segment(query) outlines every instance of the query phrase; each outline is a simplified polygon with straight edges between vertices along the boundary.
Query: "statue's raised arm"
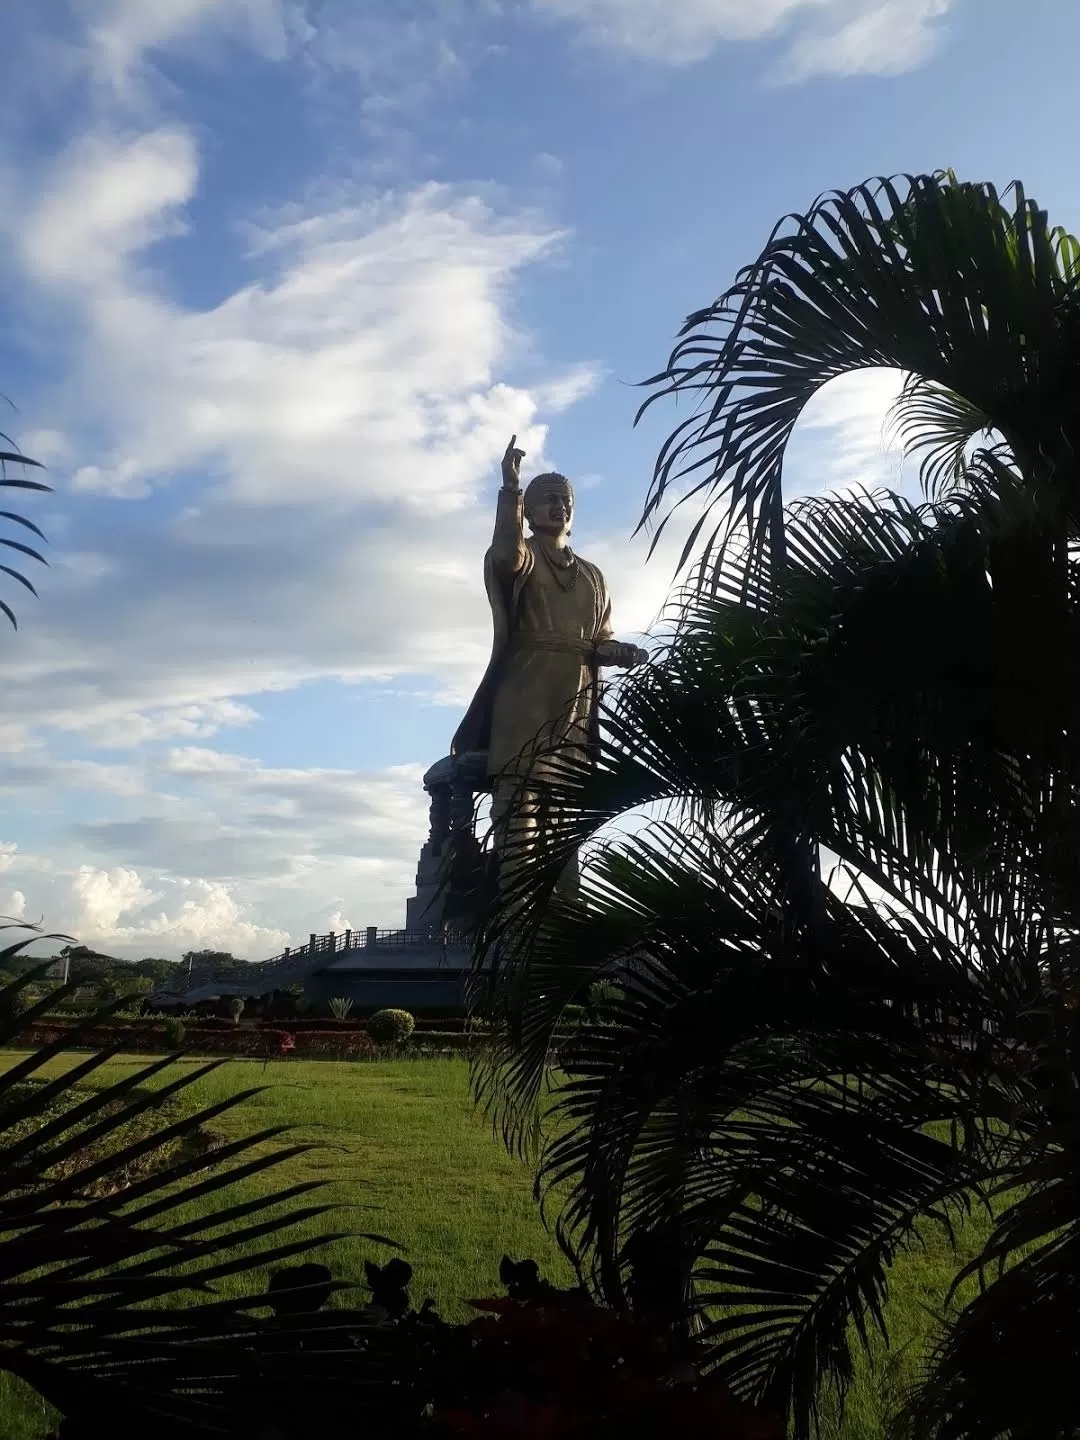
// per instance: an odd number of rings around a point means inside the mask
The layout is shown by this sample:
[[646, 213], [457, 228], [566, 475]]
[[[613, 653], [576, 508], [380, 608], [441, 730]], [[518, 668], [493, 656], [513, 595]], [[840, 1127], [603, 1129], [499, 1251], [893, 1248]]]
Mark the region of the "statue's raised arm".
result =
[[527, 562], [526, 543], [524, 531], [524, 498], [521, 493], [520, 466], [525, 454], [523, 450], [516, 448], [516, 434], [511, 439], [502, 460], [502, 486], [498, 497], [495, 525], [489, 555], [491, 565], [500, 579], [509, 580], [520, 573]]

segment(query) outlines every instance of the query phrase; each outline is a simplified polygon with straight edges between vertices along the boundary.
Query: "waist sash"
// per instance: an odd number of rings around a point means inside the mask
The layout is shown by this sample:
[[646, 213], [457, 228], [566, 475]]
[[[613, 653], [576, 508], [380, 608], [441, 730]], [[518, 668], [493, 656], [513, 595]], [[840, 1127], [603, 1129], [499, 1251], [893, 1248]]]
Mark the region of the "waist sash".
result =
[[519, 631], [513, 637], [510, 643], [510, 648], [520, 651], [542, 651], [577, 655], [585, 664], [595, 661], [596, 649], [595, 642], [561, 636], [554, 632]]

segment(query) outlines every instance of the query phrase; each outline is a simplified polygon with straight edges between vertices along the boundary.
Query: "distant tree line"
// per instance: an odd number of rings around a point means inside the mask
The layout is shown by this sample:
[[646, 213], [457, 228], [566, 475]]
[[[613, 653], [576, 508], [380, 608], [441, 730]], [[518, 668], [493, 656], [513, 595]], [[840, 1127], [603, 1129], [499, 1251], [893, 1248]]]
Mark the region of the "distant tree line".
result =
[[[87, 946], [74, 945], [64, 947], [52, 957], [29, 953], [6, 957], [0, 976], [0, 987], [53, 959], [57, 964], [68, 960], [70, 980], [76, 983], [110, 986], [121, 992], [131, 989], [151, 988], [165, 984], [187, 971], [190, 966], [193, 971], [209, 968], [226, 971], [249, 963], [227, 952], [207, 949], [184, 952], [180, 961], [151, 956], [129, 961], [103, 955]], [[142, 987], [135, 982], [150, 982]]]

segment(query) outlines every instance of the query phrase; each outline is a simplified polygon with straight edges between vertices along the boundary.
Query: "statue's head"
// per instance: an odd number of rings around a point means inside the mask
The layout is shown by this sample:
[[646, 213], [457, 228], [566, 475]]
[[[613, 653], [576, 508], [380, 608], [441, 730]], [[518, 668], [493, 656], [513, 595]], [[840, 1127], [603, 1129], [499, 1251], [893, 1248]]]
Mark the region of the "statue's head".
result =
[[571, 482], [563, 475], [552, 472], [536, 476], [527, 486], [524, 493], [524, 513], [534, 533], [544, 534], [554, 538], [563, 538], [570, 533], [573, 519], [574, 494]]

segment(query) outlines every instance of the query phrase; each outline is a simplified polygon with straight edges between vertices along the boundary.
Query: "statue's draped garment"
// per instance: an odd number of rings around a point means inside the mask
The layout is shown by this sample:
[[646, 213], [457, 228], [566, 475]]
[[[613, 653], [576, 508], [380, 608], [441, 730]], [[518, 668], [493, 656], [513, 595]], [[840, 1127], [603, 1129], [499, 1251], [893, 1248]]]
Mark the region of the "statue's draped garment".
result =
[[570, 571], [555, 569], [562, 555], [541, 536], [524, 536], [523, 496], [505, 488], [499, 494], [493, 539], [484, 561], [485, 585], [493, 616], [494, 640], [488, 668], [453, 742], [452, 753], [487, 752], [487, 774], [494, 779], [497, 804], [501, 779], [520, 785], [526, 777], [540, 778], [544, 761], [531, 758], [533, 749], [584, 749], [595, 736], [599, 697], [597, 644], [612, 637], [609, 595], [601, 571], [577, 557], [575, 582], [566, 589]]

